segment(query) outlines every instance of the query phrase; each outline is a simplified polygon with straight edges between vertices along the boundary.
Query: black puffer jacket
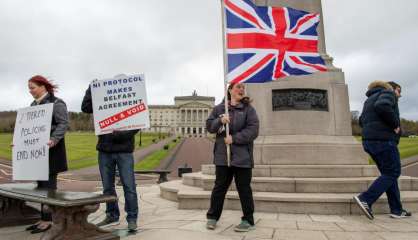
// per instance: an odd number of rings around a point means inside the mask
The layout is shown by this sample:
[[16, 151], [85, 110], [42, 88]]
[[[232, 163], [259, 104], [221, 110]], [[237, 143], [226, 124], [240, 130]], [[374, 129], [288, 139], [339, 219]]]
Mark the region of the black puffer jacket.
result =
[[[253, 141], [257, 138], [259, 130], [259, 121], [255, 109], [250, 105], [241, 103], [236, 106], [231, 106], [228, 108], [231, 121], [230, 124], [230, 131], [233, 141], [231, 148], [231, 166], [246, 168], [251, 168], [254, 166], [253, 155]], [[225, 107], [223, 102], [215, 107], [206, 122], [206, 127], [209, 133], [216, 133], [216, 139], [214, 147], [214, 164], [218, 166], [227, 166], [227, 152], [224, 140], [226, 134], [223, 130], [223, 125], [220, 118], [220, 115], [225, 113]]]
[[373, 140], [394, 141], [399, 142], [400, 135], [396, 134], [394, 130], [400, 126], [400, 119], [397, 99], [391, 86], [385, 82], [379, 81], [374, 81], [369, 86], [366, 95], [368, 98], [364, 104], [362, 113], [360, 117], [360, 125], [362, 128], [362, 136], [363, 140]]
[[[140, 130], [131, 130], [127, 131], [116, 131], [112, 133], [108, 134], [100, 135], [98, 138], [98, 142], [96, 148], [99, 151], [109, 153], [133, 153], [135, 146], [135, 135]], [[91, 93], [90, 86], [86, 91], [84, 98], [82, 103], [81, 110], [86, 113], [93, 113], [93, 109]]]

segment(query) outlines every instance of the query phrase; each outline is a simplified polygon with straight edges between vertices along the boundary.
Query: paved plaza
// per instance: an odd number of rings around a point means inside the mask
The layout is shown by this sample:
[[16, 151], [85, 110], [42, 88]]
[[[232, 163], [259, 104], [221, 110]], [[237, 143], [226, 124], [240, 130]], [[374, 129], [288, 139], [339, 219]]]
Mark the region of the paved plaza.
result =
[[[128, 234], [126, 230], [127, 224], [122, 214], [120, 224], [109, 229], [120, 235], [122, 239], [158, 240], [163, 239], [178, 240], [190, 239], [207, 240], [211, 239], [218, 240], [245, 240], [254, 239], [295, 240], [344, 240], [348, 239], [357, 240], [418, 240], [418, 214], [414, 214], [413, 218], [398, 220], [392, 219], [387, 215], [378, 215], [374, 221], [370, 221], [362, 216], [314, 215], [261, 213], [255, 213], [256, 225], [256, 230], [246, 233], [237, 233], [232, 229], [240, 220], [241, 212], [225, 210], [216, 230], [210, 231], [205, 228], [206, 219], [204, 210], [177, 210], [177, 203], [160, 198], [159, 185], [154, 184], [137, 188], [140, 194], [140, 210], [139, 229], [136, 234]], [[25, 226], [0, 228], [0, 240], [11, 240], [24, 239], [31, 240], [40, 239], [40, 234], [32, 235], [24, 231]], [[97, 223], [105, 217], [103, 204], [99, 211], [89, 217], [90, 222]], [[119, 197], [120, 209], [124, 208], [123, 197]], [[122, 193], [120, 187], [117, 192]], [[97, 191], [102, 190], [97, 187]]]

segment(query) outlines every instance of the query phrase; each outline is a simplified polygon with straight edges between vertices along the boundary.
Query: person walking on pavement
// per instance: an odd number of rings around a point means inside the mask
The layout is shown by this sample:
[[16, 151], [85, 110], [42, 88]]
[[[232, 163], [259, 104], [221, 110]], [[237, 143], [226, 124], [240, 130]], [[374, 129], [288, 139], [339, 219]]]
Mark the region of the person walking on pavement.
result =
[[[140, 130], [129, 130], [127, 131], [114, 131], [111, 133], [98, 136], [98, 142], [96, 148], [98, 152], [99, 169], [101, 176], [103, 188], [103, 194], [116, 196], [115, 184], [116, 166], [119, 172], [121, 182], [123, 186], [125, 201], [125, 210], [127, 214], [126, 219], [128, 223], [128, 231], [136, 231], [137, 227], [138, 209], [138, 201], [134, 171], [134, 159], [133, 155], [135, 139], [135, 135]], [[110, 202], [106, 204], [106, 218], [96, 225], [100, 227], [115, 225], [119, 224], [120, 211], [119, 210], [118, 202]], [[81, 109], [86, 113], [93, 113], [91, 90], [90, 85], [84, 96]]]
[[362, 141], [364, 150], [371, 156], [381, 174], [366, 191], [354, 197], [354, 200], [359, 207], [370, 220], [374, 219], [372, 210], [372, 206], [379, 198], [382, 194], [386, 192], [387, 197], [390, 210], [390, 216], [393, 218], [403, 218], [411, 216], [411, 213], [404, 209], [402, 206], [398, 181], [401, 174], [401, 167], [399, 151], [397, 146], [399, 142], [401, 129], [400, 126], [400, 118], [398, 104], [398, 100], [401, 96], [401, 88], [399, 84], [392, 82], [375, 81], [370, 84], [366, 96], [368, 97], [364, 104], [362, 112], [359, 121], [362, 128]]
[[[211, 113], [207, 120], [206, 125], [208, 132], [216, 134], [216, 140], [214, 146], [214, 163], [216, 166], [216, 178], [214, 187], [211, 196], [210, 207], [207, 213], [207, 223], [206, 228], [215, 230], [217, 222], [220, 218], [222, 213], [225, 196], [234, 177], [236, 186], [240, 199], [243, 215], [240, 224], [236, 226], [234, 230], [240, 232], [244, 232], [255, 229], [255, 225], [253, 216], [254, 210], [254, 204], [251, 186], [252, 170], [254, 166], [253, 155], [253, 142], [257, 138], [259, 130], [259, 121], [255, 110], [250, 104], [250, 99], [245, 96], [245, 87], [243, 83], [231, 84], [228, 86], [229, 118], [225, 115], [225, 109], [224, 102], [216, 106]], [[227, 161], [227, 145], [229, 145], [231, 150], [230, 158], [231, 160], [229, 167]], [[230, 134], [227, 138], [224, 125], [229, 123], [230, 129]]]

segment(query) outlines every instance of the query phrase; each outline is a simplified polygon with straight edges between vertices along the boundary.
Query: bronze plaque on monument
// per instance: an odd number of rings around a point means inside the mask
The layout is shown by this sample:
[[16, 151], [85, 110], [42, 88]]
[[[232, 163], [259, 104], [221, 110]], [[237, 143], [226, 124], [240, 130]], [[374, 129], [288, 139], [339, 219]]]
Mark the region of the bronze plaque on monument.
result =
[[304, 89], [295, 88], [291, 89], [276, 89], [272, 90], [272, 103], [273, 111], [296, 110], [326, 111], [328, 111], [328, 104], [327, 91], [320, 89]]

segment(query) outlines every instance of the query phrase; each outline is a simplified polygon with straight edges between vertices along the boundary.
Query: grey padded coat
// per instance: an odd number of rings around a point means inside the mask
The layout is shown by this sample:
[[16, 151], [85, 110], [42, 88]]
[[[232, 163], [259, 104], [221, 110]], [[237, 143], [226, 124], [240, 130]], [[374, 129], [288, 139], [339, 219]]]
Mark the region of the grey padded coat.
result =
[[[253, 141], [257, 138], [259, 130], [259, 122], [257, 114], [254, 108], [249, 104], [240, 103], [237, 105], [228, 107], [230, 118], [230, 133], [232, 136], [233, 142], [231, 146], [231, 166], [245, 168], [251, 168], [254, 166], [253, 153]], [[226, 135], [220, 116], [225, 113], [225, 107], [223, 102], [215, 107], [206, 122], [207, 131], [211, 133], [216, 133], [216, 138], [213, 151], [214, 155], [214, 164], [217, 166], [227, 166], [227, 153], [226, 146], [224, 139]]]

